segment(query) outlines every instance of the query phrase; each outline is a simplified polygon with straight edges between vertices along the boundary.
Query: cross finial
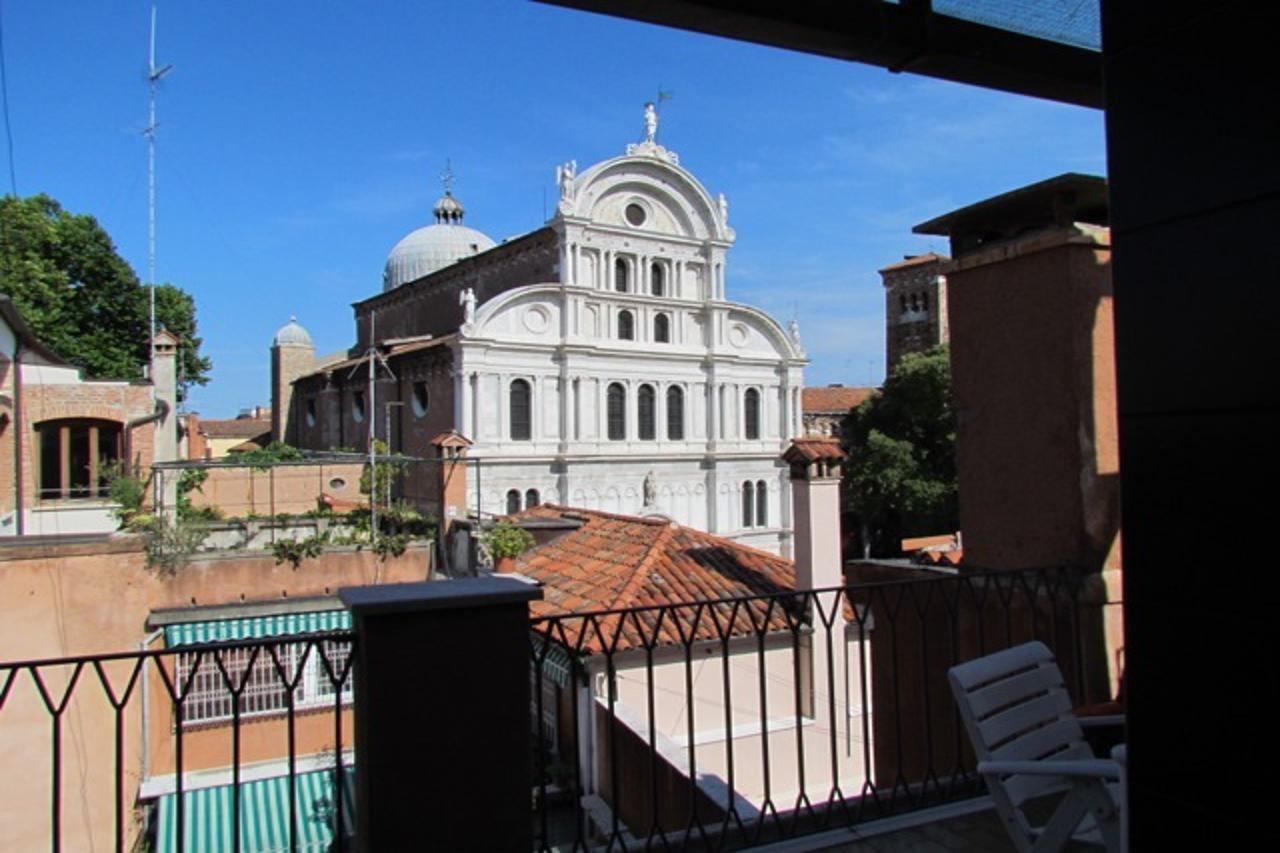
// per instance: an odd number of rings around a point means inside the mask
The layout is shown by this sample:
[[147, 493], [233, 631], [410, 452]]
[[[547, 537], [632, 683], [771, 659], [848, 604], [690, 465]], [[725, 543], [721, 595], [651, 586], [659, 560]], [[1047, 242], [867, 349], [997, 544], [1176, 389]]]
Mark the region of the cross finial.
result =
[[443, 186], [446, 195], [451, 195], [453, 185], [455, 181], [455, 175], [451, 165], [451, 158], [446, 158], [446, 166], [443, 172], [439, 176]]

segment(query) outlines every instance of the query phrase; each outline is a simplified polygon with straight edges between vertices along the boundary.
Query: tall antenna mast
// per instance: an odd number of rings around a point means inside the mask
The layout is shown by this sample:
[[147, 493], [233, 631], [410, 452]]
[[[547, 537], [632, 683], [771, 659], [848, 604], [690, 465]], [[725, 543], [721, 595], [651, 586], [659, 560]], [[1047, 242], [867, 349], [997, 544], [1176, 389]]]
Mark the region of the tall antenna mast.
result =
[[156, 234], [155, 147], [157, 123], [156, 118], [156, 104], [157, 84], [174, 66], [168, 65], [157, 67], [155, 57], [157, 6], [153, 0], [151, 10], [148, 75], [149, 95], [149, 121], [144, 133], [148, 141], [148, 260], [149, 326], [150, 332], [149, 343], [151, 363], [154, 363], [154, 341], [157, 330], [155, 294]]

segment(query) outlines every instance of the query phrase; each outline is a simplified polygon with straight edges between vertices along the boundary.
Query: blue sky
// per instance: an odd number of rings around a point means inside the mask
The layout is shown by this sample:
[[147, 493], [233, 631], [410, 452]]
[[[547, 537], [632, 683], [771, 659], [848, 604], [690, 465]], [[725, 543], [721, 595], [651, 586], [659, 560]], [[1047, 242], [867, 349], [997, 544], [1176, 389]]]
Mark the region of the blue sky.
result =
[[[158, 276], [193, 293], [214, 381], [193, 393], [190, 407], [209, 417], [231, 417], [240, 408], [269, 401], [269, 346], [274, 330], [295, 313], [324, 353], [353, 343], [351, 303], [378, 291], [384, 257], [401, 236], [429, 221], [445, 159], [451, 157], [469, 224], [499, 240], [537, 228], [555, 198], [554, 166], [570, 158], [585, 167], [617, 154], [642, 135], [641, 107], [661, 87], [675, 94], [663, 107], [660, 138], [712, 192], [727, 194], [738, 242], [728, 257], [728, 296], [798, 321], [811, 359], [807, 383], [877, 384], [883, 376], [883, 301], [877, 269], [910, 253], [946, 249], [940, 239], [912, 236], [910, 226], [976, 200], [1066, 171], [1105, 173], [1102, 113], [526, 2], [274, 2], [161, 3], [158, 61], [176, 65], [160, 90], [158, 159]], [[3, 22], [18, 193], [47, 192], [71, 211], [94, 214], [141, 276], [146, 270], [146, 84], [149, 1], [6, 3]]]

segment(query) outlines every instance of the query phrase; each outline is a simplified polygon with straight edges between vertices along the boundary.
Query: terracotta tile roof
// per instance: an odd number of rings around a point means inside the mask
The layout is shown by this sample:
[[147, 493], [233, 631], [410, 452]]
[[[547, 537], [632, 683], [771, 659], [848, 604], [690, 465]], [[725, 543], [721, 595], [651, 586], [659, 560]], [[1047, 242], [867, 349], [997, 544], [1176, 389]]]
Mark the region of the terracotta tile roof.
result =
[[920, 266], [940, 261], [950, 261], [949, 257], [930, 252], [922, 255], [908, 257], [901, 261], [884, 267], [878, 271], [882, 273], [916, 266]]
[[199, 425], [200, 431], [210, 438], [225, 439], [236, 438], [253, 439], [271, 431], [271, 418], [238, 418], [222, 420], [200, 420]]
[[[736, 597], [789, 592], [796, 587], [793, 561], [663, 519], [634, 517], [544, 504], [516, 515], [513, 519], [567, 519], [580, 521], [582, 526], [526, 552], [517, 559], [517, 571], [544, 584], [544, 600], [530, 604], [534, 617], [679, 603], [707, 602]], [[712, 606], [633, 612], [629, 614], [565, 620], [553, 633], [554, 639], [588, 654], [686, 642], [693, 639], [719, 639], [724, 635], [749, 635], [762, 628], [768, 632], [789, 630], [788, 611], [795, 612], [795, 606], [784, 599]]]
[[842, 449], [838, 440], [833, 437], [815, 437], [794, 438], [791, 444], [783, 454], [783, 459], [790, 464], [814, 462], [822, 460], [835, 461], [842, 461], [847, 457]]
[[806, 414], [846, 414], [851, 409], [859, 405], [871, 396], [878, 389], [870, 387], [807, 387], [802, 390], [802, 411]]

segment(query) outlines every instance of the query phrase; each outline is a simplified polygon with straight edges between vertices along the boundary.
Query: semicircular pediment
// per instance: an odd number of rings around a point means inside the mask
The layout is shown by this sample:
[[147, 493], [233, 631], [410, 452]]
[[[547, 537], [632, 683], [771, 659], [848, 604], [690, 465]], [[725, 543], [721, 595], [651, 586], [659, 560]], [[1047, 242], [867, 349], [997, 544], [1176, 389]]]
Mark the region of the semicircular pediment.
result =
[[580, 177], [575, 188], [577, 213], [599, 224], [651, 233], [670, 234], [699, 240], [724, 238], [726, 230], [719, 220], [716, 206], [705, 189], [692, 175], [676, 165], [652, 157], [621, 157], [595, 166]]

